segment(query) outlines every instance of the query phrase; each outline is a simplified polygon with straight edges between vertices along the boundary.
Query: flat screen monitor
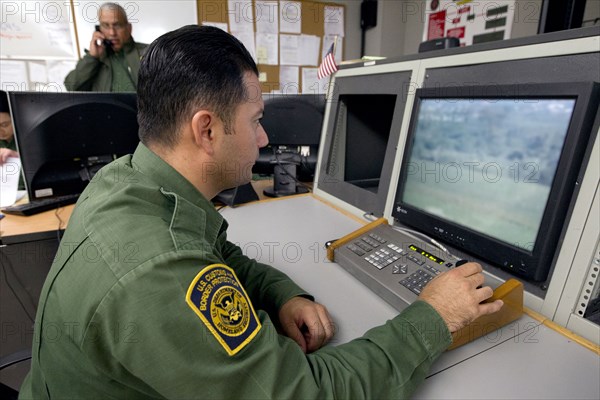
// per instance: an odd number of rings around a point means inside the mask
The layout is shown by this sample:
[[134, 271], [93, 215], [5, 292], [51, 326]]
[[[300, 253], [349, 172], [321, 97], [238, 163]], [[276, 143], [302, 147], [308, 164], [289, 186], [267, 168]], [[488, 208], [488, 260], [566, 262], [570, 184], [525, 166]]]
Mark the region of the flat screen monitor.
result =
[[325, 134], [316, 184], [317, 192], [331, 196], [355, 207], [355, 211], [379, 216], [383, 215], [392, 181], [392, 174], [397, 153], [397, 147], [403, 122], [408, 92], [412, 88], [411, 79], [412, 71], [402, 70], [393, 72], [351, 76], [338, 76], [332, 84], [331, 99], [328, 104], [324, 129]]
[[261, 124], [265, 130], [269, 139], [269, 143], [267, 147], [260, 149], [260, 155], [252, 171], [258, 174], [274, 175], [274, 187], [266, 190], [265, 194], [275, 197], [286, 195], [295, 194], [306, 191], [300, 182], [313, 182], [318, 156], [318, 151], [322, 128], [325, 105], [325, 96], [316, 94], [263, 94], [264, 110]]
[[265, 130], [269, 139], [269, 146], [319, 146], [325, 106], [325, 95], [321, 94], [263, 94], [264, 110], [261, 124]]
[[460, 249], [516, 274], [535, 281], [545, 280], [551, 266], [589, 143], [595, 134], [592, 128], [599, 104], [598, 85], [594, 83], [508, 85], [489, 87], [428, 88], [417, 90], [392, 214], [397, 221], [415, 228]]
[[17, 146], [21, 158], [23, 175], [29, 198], [31, 200], [81, 193], [94, 174], [103, 166], [122, 155], [133, 153], [138, 143], [137, 100], [135, 93], [114, 93], [70, 92], [54, 93], [32, 92], [10, 92], [9, 99]]

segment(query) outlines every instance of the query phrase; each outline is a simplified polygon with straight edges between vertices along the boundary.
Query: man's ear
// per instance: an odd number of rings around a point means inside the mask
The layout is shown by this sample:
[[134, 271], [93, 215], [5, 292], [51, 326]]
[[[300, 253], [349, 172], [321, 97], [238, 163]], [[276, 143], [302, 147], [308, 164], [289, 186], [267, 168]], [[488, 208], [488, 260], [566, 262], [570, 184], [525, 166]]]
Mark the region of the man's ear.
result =
[[212, 154], [214, 151], [214, 131], [216, 119], [214, 115], [210, 111], [204, 110], [199, 110], [192, 118], [192, 127], [193, 137], [195, 144], [203, 149], [208, 154]]

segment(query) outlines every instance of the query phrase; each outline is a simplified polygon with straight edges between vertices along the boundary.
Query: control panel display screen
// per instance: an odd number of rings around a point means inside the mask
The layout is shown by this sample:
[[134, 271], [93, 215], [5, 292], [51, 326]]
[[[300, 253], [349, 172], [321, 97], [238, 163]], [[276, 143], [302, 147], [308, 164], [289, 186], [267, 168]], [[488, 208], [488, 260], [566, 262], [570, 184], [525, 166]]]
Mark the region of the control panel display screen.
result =
[[438, 264], [443, 265], [445, 262], [445, 260], [441, 259], [416, 246], [411, 244], [408, 248], [413, 251], [418, 253], [429, 260]]

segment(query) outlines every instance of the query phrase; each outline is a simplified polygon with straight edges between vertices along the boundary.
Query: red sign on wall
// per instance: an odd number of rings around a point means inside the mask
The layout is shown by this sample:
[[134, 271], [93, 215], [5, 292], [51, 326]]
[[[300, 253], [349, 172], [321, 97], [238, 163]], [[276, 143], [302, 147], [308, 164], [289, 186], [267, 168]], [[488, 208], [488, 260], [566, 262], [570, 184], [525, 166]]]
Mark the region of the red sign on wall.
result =
[[463, 25], [462, 27], [458, 27], [450, 29], [447, 31], [446, 36], [449, 37], [464, 38], [465, 34], [465, 28]]
[[437, 12], [429, 15], [428, 34], [428, 40], [430, 40], [444, 37], [445, 25], [446, 14], [446, 10], [442, 10], [444, 11]]

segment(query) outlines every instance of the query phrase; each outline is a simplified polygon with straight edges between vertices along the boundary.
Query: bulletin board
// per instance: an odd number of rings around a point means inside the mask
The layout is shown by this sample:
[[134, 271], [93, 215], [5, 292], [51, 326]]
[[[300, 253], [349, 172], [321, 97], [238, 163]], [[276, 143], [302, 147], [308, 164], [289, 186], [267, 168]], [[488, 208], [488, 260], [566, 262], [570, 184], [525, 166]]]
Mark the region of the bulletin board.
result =
[[[340, 63], [343, 58], [345, 6], [341, 4], [316, 2], [305, 0], [298, 1], [254, 0], [197, 0], [197, 19], [199, 25], [211, 25], [219, 27], [231, 33], [244, 43], [257, 62], [260, 74], [259, 78], [263, 93], [279, 92], [288, 94], [297, 93], [326, 93], [328, 78], [317, 81], [316, 71], [324, 55], [336, 40], [336, 62]], [[277, 55], [272, 53], [274, 41]], [[277, 28], [270, 26], [274, 22]]]

